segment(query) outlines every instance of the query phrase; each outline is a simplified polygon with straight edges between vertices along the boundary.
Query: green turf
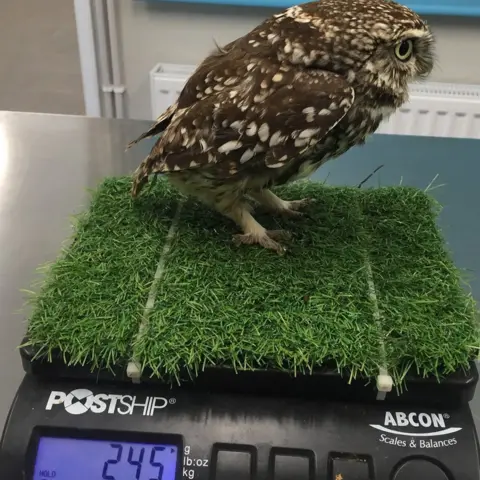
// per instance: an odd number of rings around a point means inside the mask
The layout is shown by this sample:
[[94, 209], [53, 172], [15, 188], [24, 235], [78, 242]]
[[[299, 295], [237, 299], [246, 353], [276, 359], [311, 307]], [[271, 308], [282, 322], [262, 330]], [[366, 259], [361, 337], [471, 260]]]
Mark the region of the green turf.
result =
[[295, 234], [286, 257], [254, 246], [234, 247], [230, 236], [238, 231], [232, 223], [193, 201], [179, 196], [163, 179], [158, 181], [134, 202], [129, 198], [130, 178], [106, 179], [94, 195], [90, 209], [78, 222], [75, 237], [58, 260], [49, 267], [41, 291], [34, 298], [28, 329], [30, 341], [45, 354], [60, 349], [69, 363], [92, 363], [95, 368], [127, 364], [133, 357], [156, 376], [172, 379], [186, 373], [195, 377], [205, 366], [226, 365], [241, 369], [265, 367], [307, 373], [321, 364], [332, 363], [349, 376], [375, 377], [383, 366], [398, 383], [411, 368], [423, 375], [442, 375], [464, 366], [477, 355], [480, 342], [474, 299], [461, 287], [460, 275], [450, 259], [435, 223], [438, 209], [431, 197], [419, 190], [407, 187], [387, 187], [372, 189], [326, 186], [316, 182], [303, 182], [275, 191], [285, 199], [313, 196], [318, 201], [308, 207], [305, 219], [283, 220], [260, 212], [255, 216], [267, 228], [286, 228]]

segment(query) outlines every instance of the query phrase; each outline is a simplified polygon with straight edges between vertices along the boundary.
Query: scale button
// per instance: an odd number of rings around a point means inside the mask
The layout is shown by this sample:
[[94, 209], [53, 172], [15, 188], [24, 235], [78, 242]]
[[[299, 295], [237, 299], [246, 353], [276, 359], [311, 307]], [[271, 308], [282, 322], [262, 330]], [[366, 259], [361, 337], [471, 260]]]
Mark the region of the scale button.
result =
[[273, 463], [273, 476], [269, 475], [269, 478], [273, 478], [273, 480], [314, 480], [315, 476], [315, 459], [313, 451], [307, 450], [294, 449], [272, 448], [270, 460], [270, 467]]
[[212, 457], [212, 462], [214, 471], [213, 476], [213, 480], [251, 480], [254, 476], [256, 468], [256, 449], [250, 446], [244, 445], [215, 444], [213, 448]]
[[449, 476], [438, 466], [429, 460], [416, 458], [414, 459], [408, 459], [397, 468], [393, 478], [395, 480], [410, 480], [415, 478], [433, 480], [448, 480]]
[[372, 461], [371, 457], [362, 455], [344, 454], [331, 454], [329, 460], [329, 480], [374, 480], [373, 474]]

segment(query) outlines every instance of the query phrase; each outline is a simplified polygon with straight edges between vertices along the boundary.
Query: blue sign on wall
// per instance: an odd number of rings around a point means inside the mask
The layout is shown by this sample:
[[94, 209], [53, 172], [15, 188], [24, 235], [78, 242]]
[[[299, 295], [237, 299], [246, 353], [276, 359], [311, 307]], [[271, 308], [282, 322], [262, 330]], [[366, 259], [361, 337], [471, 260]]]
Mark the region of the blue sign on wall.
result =
[[[420, 14], [441, 15], [466, 16], [480, 17], [480, 0], [401, 0], [399, 1]], [[164, 0], [172, 2], [201, 3], [231, 5], [267, 7], [282, 9], [293, 5], [297, 3], [303, 3], [304, 0], [295, 1], [289, 0]], [[149, 1], [156, 1], [154, 0], [146, 0]]]

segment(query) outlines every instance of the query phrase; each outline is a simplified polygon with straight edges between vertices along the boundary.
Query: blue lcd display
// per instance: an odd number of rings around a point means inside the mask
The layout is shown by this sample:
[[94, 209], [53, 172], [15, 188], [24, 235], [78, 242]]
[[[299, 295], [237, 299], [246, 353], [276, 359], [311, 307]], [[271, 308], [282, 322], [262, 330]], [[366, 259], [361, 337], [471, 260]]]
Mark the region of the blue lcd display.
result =
[[41, 437], [39, 441], [35, 463], [33, 480], [174, 480], [177, 466], [178, 447], [173, 445], [135, 443], [97, 440], [50, 437]]

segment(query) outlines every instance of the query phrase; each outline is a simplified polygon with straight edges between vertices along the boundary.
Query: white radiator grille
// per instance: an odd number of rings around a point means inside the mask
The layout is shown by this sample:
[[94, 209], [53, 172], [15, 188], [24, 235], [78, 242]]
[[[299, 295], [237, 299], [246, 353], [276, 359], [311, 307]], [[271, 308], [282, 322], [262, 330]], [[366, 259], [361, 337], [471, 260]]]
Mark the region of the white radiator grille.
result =
[[432, 83], [412, 84], [411, 89], [410, 101], [396, 112], [390, 119], [382, 124], [377, 132], [381, 133], [462, 138], [475, 138], [480, 139], [480, 86], [471, 85]]
[[187, 80], [196, 67], [191, 65], [169, 64], [158, 64], [150, 71], [150, 79], [151, 111], [153, 121], [157, 118], [177, 99]]
[[[411, 89], [410, 101], [399, 110], [380, 126], [377, 133], [465, 138], [473, 138], [480, 139], [480, 85], [465, 85], [427, 82], [422, 84], [412, 84]], [[152, 119], [157, 118], [178, 96], [190, 75], [196, 67], [189, 65], [165, 64], [157, 64], [150, 73]]]

